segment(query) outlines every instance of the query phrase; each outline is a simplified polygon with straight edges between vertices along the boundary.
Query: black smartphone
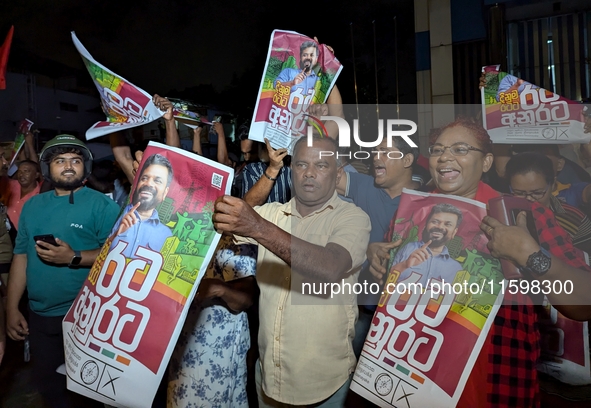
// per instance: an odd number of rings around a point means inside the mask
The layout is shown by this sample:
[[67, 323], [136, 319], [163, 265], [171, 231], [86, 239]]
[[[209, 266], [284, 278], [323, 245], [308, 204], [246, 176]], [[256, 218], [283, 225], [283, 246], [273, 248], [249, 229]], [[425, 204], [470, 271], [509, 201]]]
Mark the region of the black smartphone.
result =
[[55, 239], [55, 237], [51, 234], [46, 234], [44, 235], [40, 235], [34, 236], [34, 240], [35, 242], [40, 241], [47, 243], [54, 246], [58, 246], [58, 244]]

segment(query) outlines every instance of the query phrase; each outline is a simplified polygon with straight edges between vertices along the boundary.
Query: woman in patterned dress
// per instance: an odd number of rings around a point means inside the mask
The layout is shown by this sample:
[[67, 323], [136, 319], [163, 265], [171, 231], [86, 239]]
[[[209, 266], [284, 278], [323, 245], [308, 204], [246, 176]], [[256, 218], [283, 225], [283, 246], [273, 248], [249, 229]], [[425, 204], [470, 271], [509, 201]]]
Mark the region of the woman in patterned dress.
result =
[[233, 245], [231, 236], [223, 236], [214, 257], [199, 287], [195, 300], [191, 306], [188, 315], [171, 360], [167, 398], [167, 407], [172, 408], [206, 407], [219, 408], [248, 407], [246, 388], [247, 371], [246, 366], [246, 354], [250, 347], [250, 339], [248, 321], [245, 311], [252, 303], [258, 289], [254, 278], [256, 266], [257, 247], [253, 245]]

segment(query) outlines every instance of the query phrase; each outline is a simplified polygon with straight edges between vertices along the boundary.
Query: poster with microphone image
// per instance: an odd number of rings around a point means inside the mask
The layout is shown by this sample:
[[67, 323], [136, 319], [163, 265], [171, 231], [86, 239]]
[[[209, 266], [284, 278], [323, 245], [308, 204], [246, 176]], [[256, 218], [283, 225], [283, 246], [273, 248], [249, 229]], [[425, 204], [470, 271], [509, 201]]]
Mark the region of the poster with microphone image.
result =
[[294, 139], [306, 134], [309, 119], [307, 112], [311, 105], [325, 103], [343, 67], [335, 57], [331, 48], [297, 32], [274, 30], [272, 34], [269, 49], [248, 138], [262, 142], [268, 138], [273, 148], [288, 148]]

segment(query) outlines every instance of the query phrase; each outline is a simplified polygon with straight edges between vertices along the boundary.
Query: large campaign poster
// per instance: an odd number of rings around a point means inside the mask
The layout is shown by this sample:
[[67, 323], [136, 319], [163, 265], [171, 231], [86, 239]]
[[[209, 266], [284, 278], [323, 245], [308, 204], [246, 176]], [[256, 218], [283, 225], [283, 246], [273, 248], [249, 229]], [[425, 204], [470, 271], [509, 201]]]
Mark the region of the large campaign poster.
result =
[[147, 124], [160, 118], [164, 113], [157, 108], [152, 101], [152, 96], [140, 88], [136, 86], [107, 68], [94, 59], [77, 38], [74, 32], [72, 32], [72, 39], [100, 95], [102, 109], [107, 117], [106, 121], [97, 122], [87, 130], [85, 137], [89, 140], [115, 132]]
[[288, 148], [293, 139], [305, 134], [308, 123], [307, 111], [310, 105], [325, 103], [343, 67], [326, 45], [321, 45], [309, 37], [291, 31], [273, 30], [266, 62], [257, 98], [254, 115], [248, 138], [262, 142], [266, 137], [274, 148]]
[[[215, 200], [222, 195], [229, 194], [233, 178], [233, 169], [178, 149], [151, 142], [145, 151], [132, 187], [130, 203], [124, 210], [91, 270], [78, 296], [64, 319], [63, 325], [68, 389], [113, 406], [140, 408], [150, 406], [167, 365], [197, 288], [221, 236], [214, 230], [212, 218]], [[129, 213], [134, 213], [141, 221], [129, 224]]]
[[404, 189], [396, 217], [393, 241], [403, 241], [391, 257], [388, 277], [352, 380], [351, 389], [365, 398], [382, 407], [455, 407], [458, 401], [502, 301], [501, 284], [503, 277], [499, 260], [491, 256], [486, 246], [488, 239], [478, 226], [486, 213], [485, 205], [476, 201], [454, 196], [422, 193]]
[[483, 124], [494, 143], [517, 144], [554, 144], [587, 143], [591, 140], [591, 134], [584, 134], [584, 128], [583, 105], [523, 80], [505, 72], [499, 71], [499, 65], [482, 67], [486, 84], [481, 90]]

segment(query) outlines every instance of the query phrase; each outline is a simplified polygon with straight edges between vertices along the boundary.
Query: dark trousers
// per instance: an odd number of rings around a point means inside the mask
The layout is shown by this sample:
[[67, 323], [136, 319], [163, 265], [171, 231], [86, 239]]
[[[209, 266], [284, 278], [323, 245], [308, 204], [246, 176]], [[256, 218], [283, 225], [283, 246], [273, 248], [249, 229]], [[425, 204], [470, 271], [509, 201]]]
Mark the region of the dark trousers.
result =
[[43, 317], [29, 310], [29, 336], [32, 370], [32, 378], [36, 389], [42, 396], [47, 407], [64, 408], [93, 407], [98, 403], [67, 390], [66, 385], [66, 376], [55, 371], [65, 360], [64, 353], [62, 324], [63, 316], [53, 317]]

